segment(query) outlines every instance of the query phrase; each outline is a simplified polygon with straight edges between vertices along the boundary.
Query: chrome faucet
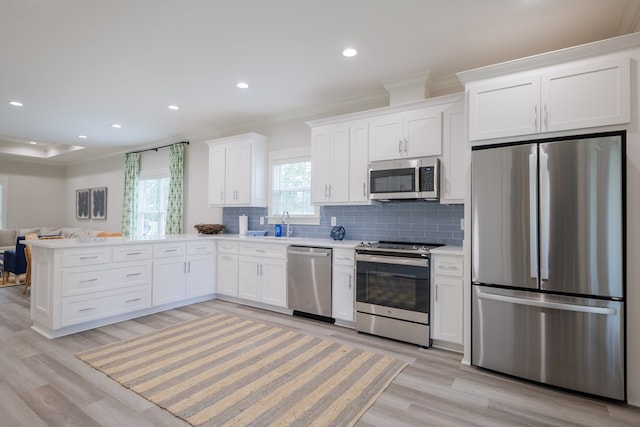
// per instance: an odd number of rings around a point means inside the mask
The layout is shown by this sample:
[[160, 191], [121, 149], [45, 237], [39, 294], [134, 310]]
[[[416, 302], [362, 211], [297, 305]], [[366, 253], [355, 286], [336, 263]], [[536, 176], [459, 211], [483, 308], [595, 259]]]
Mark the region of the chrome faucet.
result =
[[282, 221], [285, 223], [286, 227], [286, 237], [289, 238], [291, 234], [290, 217], [289, 213], [288, 211], [284, 211], [282, 215]]

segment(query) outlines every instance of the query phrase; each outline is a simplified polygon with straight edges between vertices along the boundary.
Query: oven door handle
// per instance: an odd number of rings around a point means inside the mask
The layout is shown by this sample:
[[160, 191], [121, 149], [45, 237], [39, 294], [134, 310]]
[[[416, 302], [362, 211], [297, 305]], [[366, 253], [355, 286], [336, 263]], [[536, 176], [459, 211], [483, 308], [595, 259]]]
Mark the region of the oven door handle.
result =
[[372, 255], [356, 254], [356, 261], [372, 262], [377, 263], [402, 265], [424, 267], [429, 267], [429, 260], [426, 258], [408, 258], [388, 256], [378, 256]]

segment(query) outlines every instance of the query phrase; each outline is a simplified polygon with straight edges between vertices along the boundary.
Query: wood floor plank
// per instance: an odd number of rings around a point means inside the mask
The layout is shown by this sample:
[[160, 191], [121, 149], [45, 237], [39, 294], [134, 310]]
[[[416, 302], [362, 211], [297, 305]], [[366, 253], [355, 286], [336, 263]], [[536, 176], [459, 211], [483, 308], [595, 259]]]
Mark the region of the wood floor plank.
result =
[[11, 408], [11, 418], [0, 419], [0, 426], [84, 425], [185, 427], [185, 423], [75, 358], [75, 353], [146, 333], [216, 312], [224, 312], [264, 322], [394, 356], [409, 363], [374, 404], [357, 423], [355, 427], [455, 426], [543, 426], [547, 425], [612, 426], [640, 426], [640, 409], [542, 386], [462, 365], [460, 353], [433, 348], [426, 349], [413, 345], [358, 333], [351, 329], [222, 301], [208, 301], [52, 340], [45, 339], [30, 329], [29, 295], [21, 295], [22, 287], [0, 288], [0, 414]]

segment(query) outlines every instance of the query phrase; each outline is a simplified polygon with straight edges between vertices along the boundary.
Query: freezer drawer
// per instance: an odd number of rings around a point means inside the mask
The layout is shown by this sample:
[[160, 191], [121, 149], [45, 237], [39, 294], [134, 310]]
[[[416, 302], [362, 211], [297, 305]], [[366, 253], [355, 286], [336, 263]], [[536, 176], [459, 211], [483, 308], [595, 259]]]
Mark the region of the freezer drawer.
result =
[[473, 289], [472, 312], [472, 364], [492, 370], [543, 383], [614, 399], [625, 400], [624, 303], [619, 301], [600, 300], [552, 295], [526, 291], [518, 291], [474, 285]]

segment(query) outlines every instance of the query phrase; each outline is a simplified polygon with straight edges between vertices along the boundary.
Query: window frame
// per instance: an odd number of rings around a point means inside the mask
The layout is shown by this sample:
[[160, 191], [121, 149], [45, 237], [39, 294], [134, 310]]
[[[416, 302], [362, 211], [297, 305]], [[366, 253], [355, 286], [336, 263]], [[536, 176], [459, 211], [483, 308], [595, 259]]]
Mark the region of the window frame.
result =
[[[140, 196], [140, 186], [142, 181], [151, 180], [170, 179], [170, 174], [168, 171], [161, 169], [156, 169], [152, 170], [149, 170], [142, 173], [142, 171], [138, 180], [138, 199]], [[161, 234], [156, 238], [164, 238], [166, 234], [164, 223], [166, 222], [166, 217], [167, 213], [165, 210], [164, 214], [160, 213], [163, 224], [160, 228]], [[138, 237], [144, 238], [148, 238], [148, 236], [144, 236], [144, 225], [138, 223], [137, 232]], [[137, 216], [136, 221], [139, 221], [144, 212], [141, 211], [139, 204], [138, 203], [137, 210]]]
[[[306, 161], [312, 162], [311, 147], [299, 147], [295, 148], [273, 151], [268, 152], [268, 201], [267, 224], [277, 224], [282, 222], [282, 212], [278, 213], [272, 211], [273, 207], [273, 171], [275, 164], [292, 163]], [[320, 225], [320, 211], [318, 206], [311, 204], [314, 210], [314, 215], [291, 215], [289, 219], [289, 224], [314, 225]]]
[[7, 229], [7, 217], [8, 211], [7, 213], [8, 203], [8, 186], [9, 180], [8, 176], [0, 176], [0, 185], [1, 189], [0, 194], [0, 229]]

